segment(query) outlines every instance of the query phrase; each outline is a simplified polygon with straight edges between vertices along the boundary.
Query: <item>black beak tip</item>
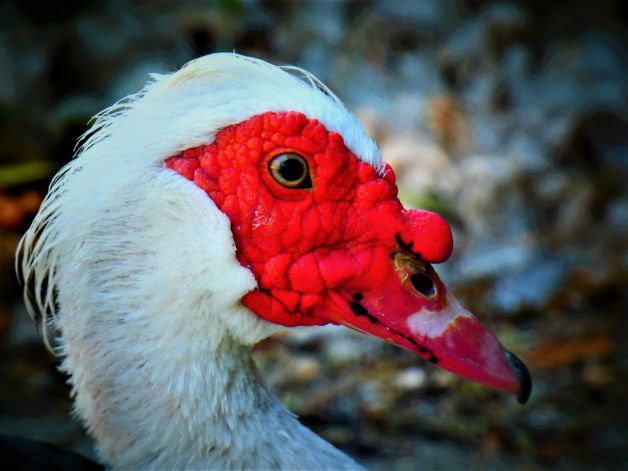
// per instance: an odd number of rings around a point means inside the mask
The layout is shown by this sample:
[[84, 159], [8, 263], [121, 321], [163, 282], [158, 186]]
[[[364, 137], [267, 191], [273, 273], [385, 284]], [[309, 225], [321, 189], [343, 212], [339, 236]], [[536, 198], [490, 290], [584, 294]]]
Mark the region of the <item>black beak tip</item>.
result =
[[520, 388], [517, 397], [517, 401], [522, 405], [527, 403], [530, 397], [532, 390], [532, 380], [529, 371], [525, 365], [518, 357], [508, 350], [505, 350], [505, 356], [510, 366], [519, 380]]

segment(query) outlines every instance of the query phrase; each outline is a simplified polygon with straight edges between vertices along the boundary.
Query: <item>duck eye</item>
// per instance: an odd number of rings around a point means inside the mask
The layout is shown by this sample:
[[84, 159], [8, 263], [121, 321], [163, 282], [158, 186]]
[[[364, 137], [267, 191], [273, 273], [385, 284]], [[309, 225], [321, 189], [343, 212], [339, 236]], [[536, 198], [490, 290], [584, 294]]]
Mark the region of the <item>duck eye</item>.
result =
[[274, 179], [280, 184], [288, 188], [311, 188], [312, 184], [309, 173], [309, 167], [306, 159], [299, 155], [294, 153], [286, 153], [278, 155], [271, 160], [269, 164], [270, 171]]
[[431, 277], [424, 273], [415, 273], [410, 276], [410, 281], [417, 292], [426, 297], [429, 298], [433, 297], [436, 293], [436, 287]]

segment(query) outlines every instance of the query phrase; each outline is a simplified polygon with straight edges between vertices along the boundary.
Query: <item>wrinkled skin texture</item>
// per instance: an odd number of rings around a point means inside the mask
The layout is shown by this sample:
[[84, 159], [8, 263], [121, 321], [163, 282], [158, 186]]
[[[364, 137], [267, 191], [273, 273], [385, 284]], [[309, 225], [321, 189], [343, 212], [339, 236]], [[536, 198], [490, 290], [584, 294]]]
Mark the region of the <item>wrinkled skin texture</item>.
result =
[[[450, 296], [430, 264], [445, 261], [453, 251], [450, 227], [441, 217], [428, 211], [405, 210], [398, 199], [394, 173], [388, 165], [378, 171], [351, 153], [338, 133], [327, 131], [323, 125], [297, 112], [268, 112], [219, 131], [213, 143], [188, 150], [167, 160], [166, 165], [201, 187], [230, 219], [239, 262], [252, 270], [259, 287], [243, 297], [243, 303], [258, 315], [271, 322], [289, 326], [339, 323], [393, 342], [453, 372], [505, 391], [516, 392], [519, 387], [516, 377], [503, 354], [501, 345], [479, 322]], [[270, 170], [270, 161], [278, 155], [290, 152], [302, 156], [308, 163], [311, 188], [287, 188], [277, 181]], [[411, 281], [415, 273], [426, 275], [435, 288], [429, 296], [419, 293]], [[473, 332], [470, 339], [464, 332]]]
[[[240, 262], [251, 269], [259, 283], [259, 289], [244, 298], [243, 302], [269, 321], [288, 326], [329, 323], [329, 318], [319, 310], [327, 291], [340, 289], [362, 294], [392, 275], [391, 254], [397, 244], [396, 234], [427, 261], [439, 263], [451, 254], [452, 242], [450, 228], [438, 215], [424, 211], [404, 211], [398, 199], [394, 173], [387, 165], [381, 175], [346, 149], [341, 135], [326, 130], [317, 120], [308, 120], [302, 113], [265, 113], [223, 130], [212, 144], [185, 151], [182, 156], [169, 159], [168, 165], [204, 189], [222, 211], [230, 217]], [[313, 189], [289, 189], [275, 181], [267, 169], [270, 158], [285, 152], [296, 152], [308, 160]], [[429, 308], [442, 305], [442, 297], [424, 302]]]

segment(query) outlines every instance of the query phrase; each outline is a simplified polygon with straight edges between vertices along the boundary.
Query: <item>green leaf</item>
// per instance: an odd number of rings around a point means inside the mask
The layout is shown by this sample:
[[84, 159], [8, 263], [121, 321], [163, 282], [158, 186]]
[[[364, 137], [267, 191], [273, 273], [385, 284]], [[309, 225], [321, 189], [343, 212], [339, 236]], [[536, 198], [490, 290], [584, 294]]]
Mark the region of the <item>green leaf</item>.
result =
[[35, 162], [30, 162], [4, 166], [0, 168], [0, 187], [10, 187], [32, 182], [49, 177], [56, 169], [56, 164], [51, 161], [33, 161]]

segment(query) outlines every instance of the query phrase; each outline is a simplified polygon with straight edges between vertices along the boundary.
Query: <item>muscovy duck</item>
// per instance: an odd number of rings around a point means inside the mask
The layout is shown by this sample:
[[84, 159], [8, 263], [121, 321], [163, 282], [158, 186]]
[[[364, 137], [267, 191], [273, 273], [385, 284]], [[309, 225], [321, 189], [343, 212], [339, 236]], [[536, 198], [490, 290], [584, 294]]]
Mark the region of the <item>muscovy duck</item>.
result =
[[401, 346], [449, 371], [527, 400], [532, 385], [526, 367], [454, 299], [431, 265], [447, 260], [453, 248], [449, 225], [437, 213], [404, 209], [398, 199], [394, 173], [381, 159], [377, 147], [333, 93], [310, 73], [294, 67], [277, 67], [263, 61], [231, 53], [215, 53], [192, 61], [173, 74], [155, 75], [142, 91], [121, 101], [98, 115], [75, 158], [58, 173], [33, 223], [17, 250], [29, 311], [41, 325], [47, 342], [54, 331], [54, 346], [72, 383], [76, 411], [96, 440], [101, 457], [110, 467], [127, 469], [361, 469], [357, 463], [305, 427], [265, 387], [251, 360], [250, 346], [285, 327], [340, 324]]

